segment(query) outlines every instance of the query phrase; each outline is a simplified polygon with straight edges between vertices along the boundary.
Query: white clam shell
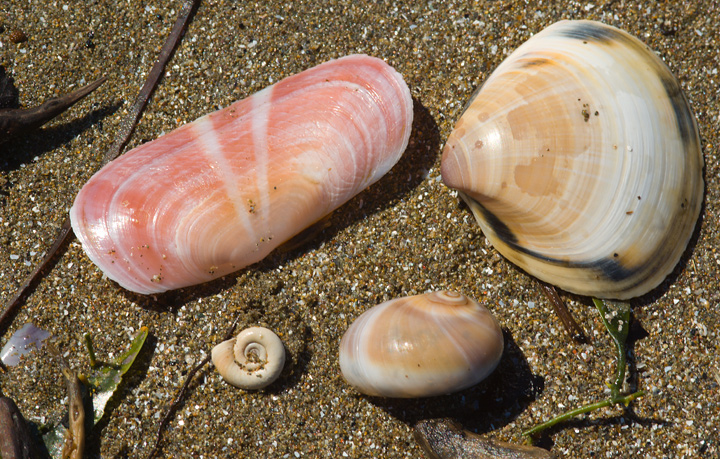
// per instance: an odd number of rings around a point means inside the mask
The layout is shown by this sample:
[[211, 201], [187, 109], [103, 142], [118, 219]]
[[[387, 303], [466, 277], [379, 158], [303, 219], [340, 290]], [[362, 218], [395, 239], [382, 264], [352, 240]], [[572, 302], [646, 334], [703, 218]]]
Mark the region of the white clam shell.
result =
[[374, 396], [407, 398], [440, 395], [461, 390], [476, 384], [485, 378], [495, 369], [502, 355], [504, 343], [501, 328], [490, 312], [476, 301], [456, 292], [442, 291], [391, 300], [376, 306], [362, 314], [349, 328], [341, 340], [339, 358], [341, 371], [346, 381], [362, 393]]
[[678, 262], [692, 234], [700, 209], [703, 193], [703, 161], [696, 121], [676, 79], [662, 60], [637, 39], [616, 28], [590, 21], [561, 21], [538, 33], [515, 51], [495, 71], [473, 97], [448, 140], [442, 155], [442, 178], [448, 186], [458, 189], [470, 206], [487, 238], [501, 254], [534, 276], [571, 292], [598, 297], [626, 299], [644, 294], [661, 283]]
[[285, 361], [285, 352], [283, 343], [275, 333], [265, 327], [251, 327], [244, 330], [235, 337], [219, 344], [212, 349], [211, 358], [218, 371], [227, 382], [239, 388], [249, 390], [255, 390], [263, 388], [275, 381], [281, 374]]

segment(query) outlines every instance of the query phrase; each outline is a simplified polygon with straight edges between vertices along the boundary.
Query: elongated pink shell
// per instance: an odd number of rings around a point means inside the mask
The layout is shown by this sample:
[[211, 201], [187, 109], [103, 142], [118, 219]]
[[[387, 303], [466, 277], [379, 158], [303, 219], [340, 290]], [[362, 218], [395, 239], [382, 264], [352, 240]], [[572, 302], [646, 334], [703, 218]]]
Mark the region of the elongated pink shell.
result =
[[294, 235], [344, 203], [385, 174], [399, 160], [408, 143], [413, 116], [411, 95], [401, 76], [382, 60], [362, 55], [354, 55], [327, 62], [286, 79], [228, 107], [205, 116], [125, 154], [96, 173], [79, 193], [70, 212], [73, 229], [89, 257], [106, 275], [125, 288], [145, 295], [206, 282], [257, 262]]

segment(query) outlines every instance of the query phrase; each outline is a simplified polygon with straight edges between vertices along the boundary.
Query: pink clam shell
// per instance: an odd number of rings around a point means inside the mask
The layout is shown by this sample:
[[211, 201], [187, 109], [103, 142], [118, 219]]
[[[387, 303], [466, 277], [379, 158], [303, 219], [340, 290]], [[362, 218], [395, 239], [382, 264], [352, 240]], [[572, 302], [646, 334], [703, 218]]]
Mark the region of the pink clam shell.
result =
[[382, 60], [363, 55], [354, 55], [327, 62], [285, 79], [245, 99], [181, 127], [118, 158], [96, 173], [79, 193], [70, 212], [72, 227], [91, 260], [110, 278], [128, 290], [144, 294], [157, 293], [209, 281], [259, 261], [284, 242], [335, 209], [381, 177], [398, 161], [408, 144], [413, 116], [411, 95], [401, 76]]

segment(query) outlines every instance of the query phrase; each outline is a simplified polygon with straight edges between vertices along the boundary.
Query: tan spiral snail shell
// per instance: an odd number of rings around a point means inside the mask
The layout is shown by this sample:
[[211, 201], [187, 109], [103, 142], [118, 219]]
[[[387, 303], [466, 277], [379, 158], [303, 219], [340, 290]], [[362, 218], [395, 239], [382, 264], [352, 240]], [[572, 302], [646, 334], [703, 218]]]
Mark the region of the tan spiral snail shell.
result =
[[283, 343], [275, 333], [265, 327], [250, 327], [240, 332], [236, 337], [219, 344], [212, 349], [211, 358], [218, 371], [227, 382], [239, 388], [249, 390], [255, 390], [263, 388], [274, 382], [280, 375], [283, 369], [285, 361], [285, 351]]
[[448, 140], [442, 155], [442, 179], [450, 187], [458, 190], [471, 209], [487, 238], [502, 255], [535, 277], [574, 293], [598, 297], [624, 299], [643, 295], [661, 283], [678, 262], [692, 234], [700, 210], [703, 193], [703, 162], [697, 124], [679, 84], [663, 61], [639, 40], [616, 28], [592, 21], [561, 21], [540, 32], [517, 49], [491, 75], [473, 97]]

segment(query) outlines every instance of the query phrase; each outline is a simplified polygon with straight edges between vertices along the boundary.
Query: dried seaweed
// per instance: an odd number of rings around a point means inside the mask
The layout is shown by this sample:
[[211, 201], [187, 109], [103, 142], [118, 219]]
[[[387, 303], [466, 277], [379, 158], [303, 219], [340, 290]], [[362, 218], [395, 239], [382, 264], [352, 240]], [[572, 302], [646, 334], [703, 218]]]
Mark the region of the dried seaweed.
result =
[[[45, 426], [50, 428], [43, 437], [43, 441], [51, 457], [55, 458], [76, 457], [82, 457], [82, 453], [85, 433], [83, 427], [85, 414], [82, 410], [84, 394], [90, 394], [92, 398], [93, 415], [92, 426], [98, 423], [105, 413], [105, 408], [122, 381], [122, 377], [131, 367], [142, 348], [149, 333], [148, 327], [141, 327], [139, 332], [133, 339], [128, 349], [111, 362], [97, 361], [92, 366], [90, 375], [79, 378], [68, 366], [57, 351], [52, 352], [59, 361], [68, 385], [70, 412], [69, 420], [70, 430], [61, 423]], [[91, 345], [88, 348], [89, 353], [94, 356]], [[82, 390], [82, 382], [87, 390]], [[86, 339], [86, 344], [90, 342]]]
[[[91, 374], [87, 376], [87, 381], [91, 387], [94, 415], [93, 424], [97, 424], [102, 418], [105, 412], [105, 407], [121, 382], [123, 375], [129, 370], [143, 346], [146, 339], [149, 333], [148, 328], [143, 326], [138, 334], [133, 340], [129, 349], [116, 358], [113, 362], [107, 363], [100, 361], [96, 361], [92, 368]], [[87, 350], [94, 358], [94, 354], [91, 347]], [[90, 342], [86, 338], [86, 343]]]
[[628, 303], [605, 301], [593, 298], [594, 303], [600, 315], [601, 320], [611, 337], [616, 348], [617, 364], [614, 381], [610, 383], [606, 383], [611, 392], [610, 397], [599, 402], [585, 405], [553, 418], [522, 433], [528, 440], [539, 433], [577, 416], [603, 408], [622, 404], [626, 407], [634, 400], [646, 394], [643, 390], [624, 395], [621, 392], [625, 379], [627, 363], [626, 364], [627, 348], [626, 342], [630, 326], [631, 314], [631, 308]]

